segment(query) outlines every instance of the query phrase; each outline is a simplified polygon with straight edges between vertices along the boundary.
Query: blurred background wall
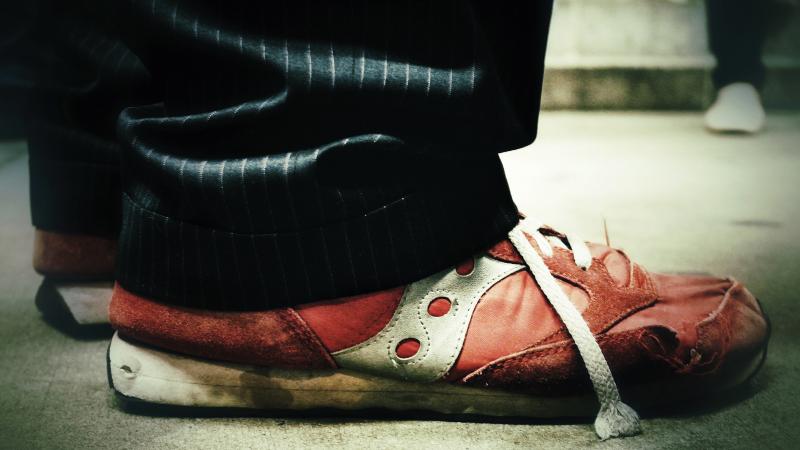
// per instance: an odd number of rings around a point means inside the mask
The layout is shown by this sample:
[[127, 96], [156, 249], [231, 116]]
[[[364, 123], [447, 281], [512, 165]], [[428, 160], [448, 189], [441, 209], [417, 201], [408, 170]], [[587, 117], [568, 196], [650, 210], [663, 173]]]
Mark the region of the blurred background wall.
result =
[[[693, 110], [706, 108], [713, 99], [714, 92], [709, 75], [714, 63], [707, 44], [705, 7], [703, 0], [556, 0], [549, 43], [543, 99], [544, 109], [614, 109]], [[770, 3], [769, 33], [763, 59], [767, 67], [767, 81], [763, 95], [766, 108], [800, 108], [800, 8], [795, 0], [761, 0]]]

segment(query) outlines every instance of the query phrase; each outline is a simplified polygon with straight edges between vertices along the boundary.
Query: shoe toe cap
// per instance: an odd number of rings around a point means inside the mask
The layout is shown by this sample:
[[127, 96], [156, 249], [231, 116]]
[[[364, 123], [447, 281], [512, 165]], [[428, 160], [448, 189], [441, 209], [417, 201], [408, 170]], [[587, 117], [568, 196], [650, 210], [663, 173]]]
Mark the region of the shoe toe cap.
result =
[[652, 326], [664, 327], [675, 332], [678, 342], [675, 351], [675, 359], [682, 361], [683, 370], [690, 372], [703, 372], [716, 370], [726, 361], [731, 361], [725, 366], [736, 365], [736, 361], [748, 361], [757, 357], [765, 348], [769, 335], [768, 321], [759, 303], [750, 291], [737, 281], [730, 278], [661, 274], [651, 274], [658, 299], [654, 305], [631, 315], [613, 328], [611, 333]]
[[727, 361], [733, 364], [740, 360], [744, 361], [751, 360], [763, 351], [769, 336], [769, 327], [767, 319], [757, 299], [744, 285], [732, 278], [718, 278], [703, 276], [658, 275], [653, 277], [663, 310], [672, 314], [663, 314], [664, 324], [678, 332], [681, 345], [689, 354], [689, 364], [693, 369], [714, 370]]
[[740, 360], [747, 361], [763, 351], [769, 336], [769, 326], [765, 315], [758, 302], [751, 292], [740, 283], [734, 280], [730, 280], [730, 286], [720, 300], [717, 308], [711, 312], [708, 316], [697, 324], [697, 341], [695, 346], [699, 354], [712, 355], [714, 360], [719, 359], [718, 364], [722, 364], [726, 360], [732, 363]]

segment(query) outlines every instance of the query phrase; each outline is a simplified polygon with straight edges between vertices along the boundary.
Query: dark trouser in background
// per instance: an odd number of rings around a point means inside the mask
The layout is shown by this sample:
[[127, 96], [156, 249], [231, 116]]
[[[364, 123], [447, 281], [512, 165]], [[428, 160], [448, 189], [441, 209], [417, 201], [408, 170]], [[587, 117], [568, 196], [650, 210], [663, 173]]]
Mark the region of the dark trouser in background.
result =
[[712, 77], [715, 87], [719, 89], [734, 82], [745, 82], [753, 85], [758, 89], [762, 89], [765, 78], [765, 68], [762, 61], [762, 49], [766, 35], [768, 1], [764, 0], [706, 0], [708, 34], [710, 49], [717, 61]]
[[[118, 66], [140, 60], [153, 79], [160, 103], [126, 109], [119, 120], [118, 141], [122, 147], [123, 201], [117, 279], [127, 290], [161, 301], [214, 309], [261, 309], [374, 291], [420, 279], [502, 239], [518, 219], [497, 153], [527, 145], [535, 138], [545, 49], [551, 2], [370, 1], [192, 2], [160, 0], [144, 2], [94, 2], [82, 12], [105, 33], [117, 33], [136, 57], [117, 57]], [[95, 45], [81, 48], [106, 63], [117, 48], [111, 43], [103, 53]], [[120, 79], [114, 69], [98, 72], [112, 81]], [[111, 92], [94, 100], [112, 99]]]
[[0, 54], [0, 95], [6, 93], [13, 98], [3, 97], [2, 111], [9, 135], [27, 135], [30, 160], [30, 188], [32, 221], [36, 229], [60, 233], [115, 237], [120, 228], [120, 161], [116, 133], [116, 120], [123, 107], [147, 101], [149, 77], [136, 56], [75, 4], [53, 0], [4, 2]]

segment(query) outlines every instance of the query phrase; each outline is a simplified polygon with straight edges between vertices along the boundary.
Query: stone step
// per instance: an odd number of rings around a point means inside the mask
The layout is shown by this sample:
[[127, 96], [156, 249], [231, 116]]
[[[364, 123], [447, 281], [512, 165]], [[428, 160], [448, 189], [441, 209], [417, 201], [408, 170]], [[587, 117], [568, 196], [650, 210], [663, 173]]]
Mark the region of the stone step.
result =
[[[703, 0], [556, 0], [549, 42], [542, 106], [546, 109], [703, 109], [713, 100], [714, 92], [709, 76], [715, 62], [708, 50], [705, 10]], [[772, 25], [764, 53], [768, 79], [763, 93], [765, 104], [773, 108], [800, 108], [800, 8], [782, 7], [786, 17]], [[786, 2], [791, 0], [768, 0]]]

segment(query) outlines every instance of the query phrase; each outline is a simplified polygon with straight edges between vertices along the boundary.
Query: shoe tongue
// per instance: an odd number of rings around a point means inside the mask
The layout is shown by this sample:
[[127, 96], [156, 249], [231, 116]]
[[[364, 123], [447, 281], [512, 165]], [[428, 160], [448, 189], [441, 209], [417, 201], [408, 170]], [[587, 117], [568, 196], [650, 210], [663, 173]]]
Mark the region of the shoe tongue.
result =
[[610, 275], [617, 285], [626, 287], [630, 285], [631, 264], [630, 260], [623, 252], [601, 244], [587, 243], [592, 257], [597, 259], [603, 262]]

